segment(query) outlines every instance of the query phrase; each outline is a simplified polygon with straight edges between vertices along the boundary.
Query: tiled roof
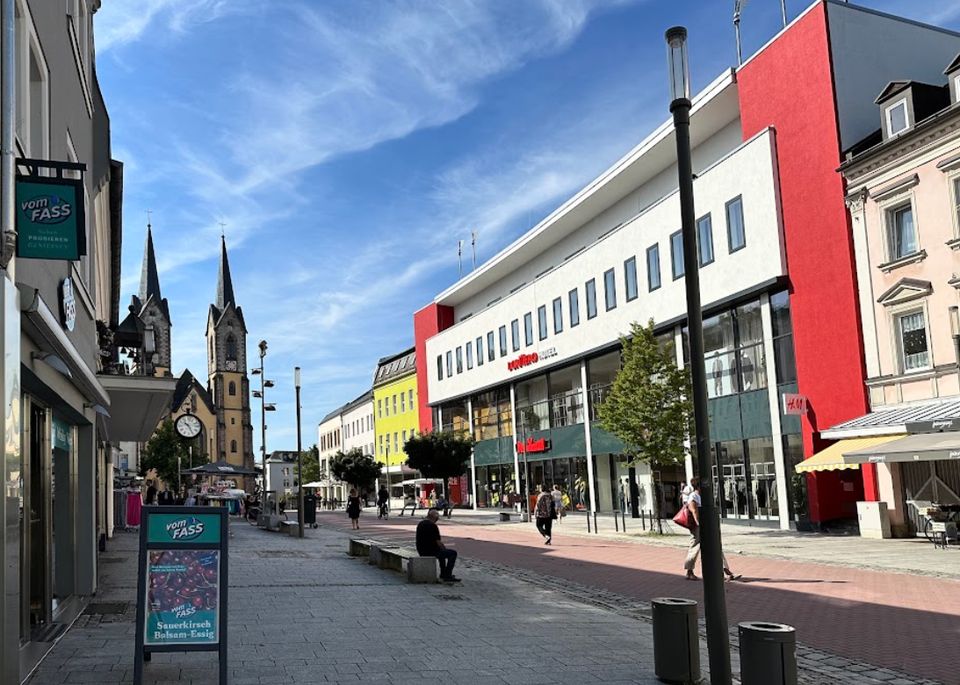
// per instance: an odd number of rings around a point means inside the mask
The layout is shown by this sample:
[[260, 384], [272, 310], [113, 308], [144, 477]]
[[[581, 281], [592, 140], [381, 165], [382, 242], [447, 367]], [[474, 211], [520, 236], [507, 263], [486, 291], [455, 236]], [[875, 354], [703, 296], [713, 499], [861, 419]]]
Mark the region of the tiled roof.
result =
[[416, 371], [416, 361], [415, 348], [412, 347], [394, 355], [380, 359], [373, 380], [373, 385], [377, 386], [395, 379], [408, 375]]

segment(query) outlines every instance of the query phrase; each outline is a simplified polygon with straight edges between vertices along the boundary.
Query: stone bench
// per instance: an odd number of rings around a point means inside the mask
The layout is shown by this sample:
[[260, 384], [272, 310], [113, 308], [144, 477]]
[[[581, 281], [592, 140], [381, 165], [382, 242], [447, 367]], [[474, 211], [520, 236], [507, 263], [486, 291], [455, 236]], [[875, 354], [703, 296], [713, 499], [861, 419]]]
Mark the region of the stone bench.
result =
[[382, 569], [388, 569], [407, 574], [408, 583], [438, 583], [438, 563], [436, 557], [429, 556], [421, 557], [415, 550], [367, 540], [351, 539], [349, 553], [353, 556], [368, 556], [370, 564]]
[[299, 537], [299, 523], [296, 519], [292, 521], [288, 520], [281, 520], [278, 524], [278, 531], [286, 533], [292, 537]]
[[511, 516], [517, 513], [511, 510], [503, 510], [499, 512], [499, 520], [502, 522], [509, 521], [511, 520]]
[[349, 556], [360, 556], [369, 557], [371, 547], [373, 541], [365, 539], [350, 539], [348, 543], [348, 552]]

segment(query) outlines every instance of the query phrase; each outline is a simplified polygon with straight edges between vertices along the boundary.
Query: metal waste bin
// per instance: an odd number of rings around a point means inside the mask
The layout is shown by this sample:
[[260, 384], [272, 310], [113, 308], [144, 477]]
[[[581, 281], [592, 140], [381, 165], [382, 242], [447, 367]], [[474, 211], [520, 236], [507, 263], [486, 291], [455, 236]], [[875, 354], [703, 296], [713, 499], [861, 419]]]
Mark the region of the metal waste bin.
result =
[[305, 526], [317, 527], [316, 520], [317, 498], [314, 494], [305, 494], [303, 498], [304, 506], [303, 520]]
[[662, 597], [652, 599], [653, 634], [655, 674], [660, 681], [671, 683], [688, 684], [698, 682], [700, 678], [700, 662], [699, 639], [697, 616], [697, 603], [690, 599]]
[[796, 645], [796, 632], [792, 626], [769, 622], [756, 621], [738, 623], [740, 648], [741, 674], [742, 685], [797, 685]]

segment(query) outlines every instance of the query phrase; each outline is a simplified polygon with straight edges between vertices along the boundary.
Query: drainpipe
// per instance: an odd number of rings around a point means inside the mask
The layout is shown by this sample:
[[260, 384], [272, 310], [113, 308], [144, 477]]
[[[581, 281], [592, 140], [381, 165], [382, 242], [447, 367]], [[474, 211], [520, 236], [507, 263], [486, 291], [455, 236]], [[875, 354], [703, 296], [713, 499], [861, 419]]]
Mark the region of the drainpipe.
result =
[[[15, 143], [16, 119], [15, 10], [15, 0], [0, 0], [0, 72], [0, 146], [0, 228], [2, 235], [0, 242], [0, 268], [7, 269], [15, 252], [16, 242], [15, 219]], [[14, 277], [12, 272], [10, 278]]]

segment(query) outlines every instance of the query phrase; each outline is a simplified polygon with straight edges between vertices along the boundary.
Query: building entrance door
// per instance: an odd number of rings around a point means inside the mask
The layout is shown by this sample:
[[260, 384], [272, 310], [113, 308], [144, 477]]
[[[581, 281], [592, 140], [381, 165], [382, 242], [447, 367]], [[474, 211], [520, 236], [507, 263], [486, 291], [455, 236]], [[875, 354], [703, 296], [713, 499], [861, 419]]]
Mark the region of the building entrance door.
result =
[[52, 484], [49, 415], [47, 409], [31, 402], [25, 398], [24, 406], [29, 433], [23, 463], [25, 484], [24, 491], [25, 497], [21, 535], [21, 636], [24, 641], [29, 641], [33, 632], [50, 622], [52, 617]]

